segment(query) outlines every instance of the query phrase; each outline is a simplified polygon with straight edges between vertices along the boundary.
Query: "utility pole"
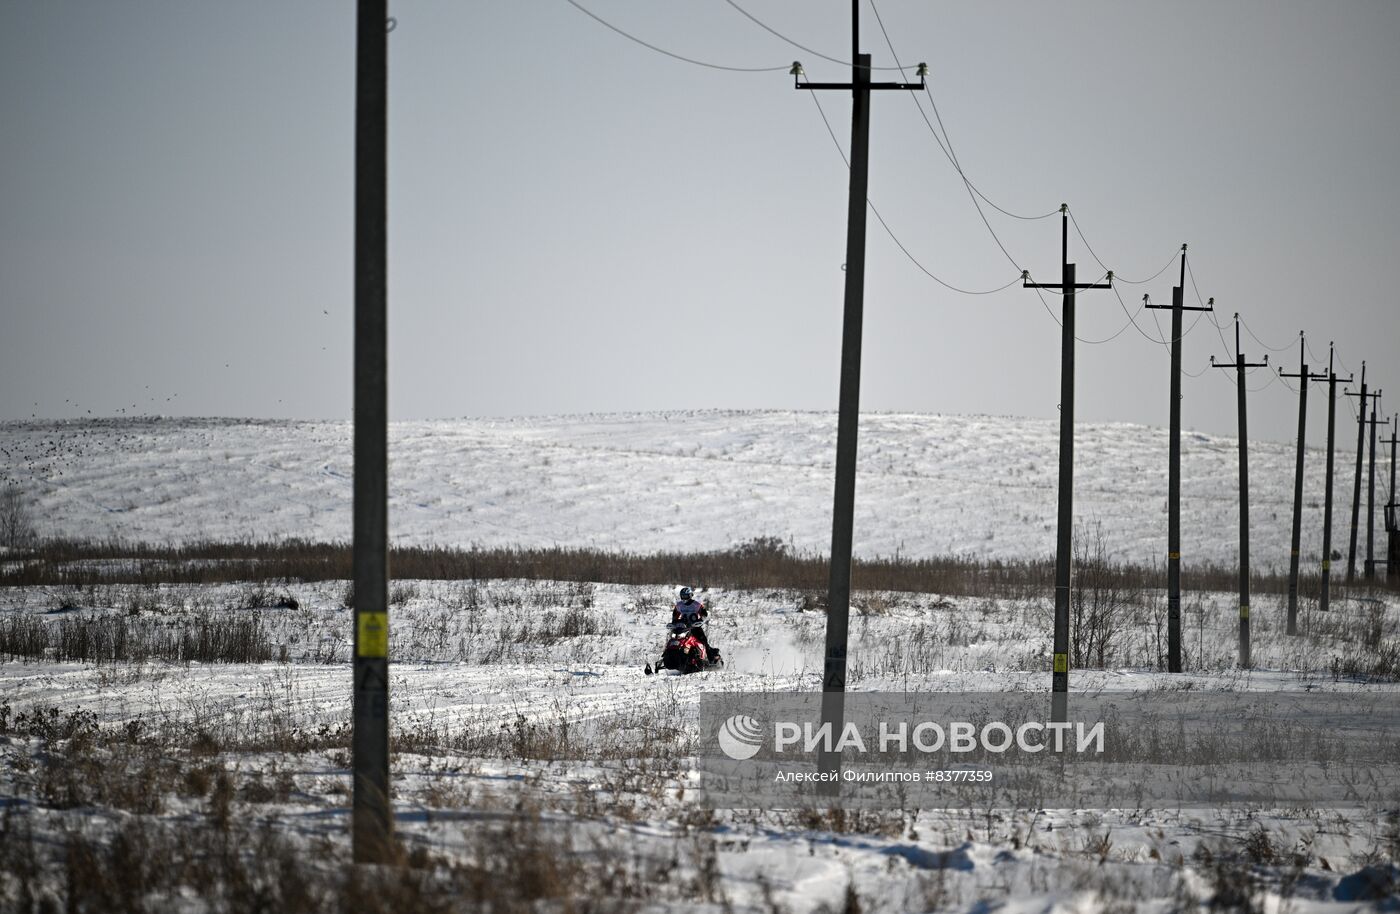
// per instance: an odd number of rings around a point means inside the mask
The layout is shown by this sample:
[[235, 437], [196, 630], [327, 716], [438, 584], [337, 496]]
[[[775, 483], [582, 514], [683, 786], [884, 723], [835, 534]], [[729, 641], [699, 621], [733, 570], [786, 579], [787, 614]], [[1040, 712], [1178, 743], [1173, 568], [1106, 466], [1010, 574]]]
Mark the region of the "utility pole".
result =
[[1061, 374], [1058, 503], [1055, 609], [1052, 667], [1052, 722], [1066, 722], [1068, 712], [1070, 587], [1072, 552], [1074, 373], [1075, 347], [1075, 303], [1077, 289], [1112, 289], [1112, 270], [1107, 273], [1107, 283], [1076, 284], [1076, 264], [1068, 262], [1068, 205], [1062, 203], [1062, 279], [1060, 283], [1037, 283], [1029, 281], [1029, 271], [1023, 271], [1023, 288], [1057, 290], [1062, 296], [1062, 357]]
[[1211, 361], [1213, 366], [1223, 368], [1233, 367], [1236, 371], [1239, 448], [1240, 536], [1239, 576], [1240, 580], [1239, 629], [1239, 664], [1242, 669], [1250, 666], [1249, 521], [1248, 492], [1247, 418], [1247, 401], [1246, 368], [1268, 366], [1268, 356], [1260, 363], [1247, 363], [1240, 349], [1239, 320], [1237, 312], [1235, 316], [1236, 354], [1233, 365], [1216, 365], [1212, 355]]
[[[1172, 289], [1171, 350], [1169, 428], [1169, 513], [1167, 571], [1168, 593], [1168, 672], [1178, 673], [1182, 671], [1181, 648], [1180, 584], [1180, 476], [1181, 378], [1183, 323], [1183, 311], [1212, 311], [1214, 299], [1205, 307], [1187, 307], [1183, 304], [1187, 245], [1183, 243], [1181, 251], [1181, 276], [1179, 285]], [[1144, 294], [1145, 308], [1162, 309], [1169, 306], [1153, 305]]]
[[354, 617], [353, 784], [352, 835], [354, 860], [359, 863], [389, 863], [392, 849], [392, 817], [390, 808], [388, 727], [387, 466], [387, 0], [359, 0], [357, 19], [355, 171], [353, 570]]
[[[1329, 612], [1330, 600], [1330, 575], [1332, 548], [1332, 524], [1334, 493], [1335, 421], [1336, 387], [1339, 380], [1334, 369], [1334, 344], [1329, 342], [1329, 365], [1327, 375], [1328, 397], [1328, 423], [1325, 494], [1323, 548], [1319, 605], [1319, 612]], [[1341, 383], [1351, 383], [1353, 378], [1349, 377]]]
[[1389, 495], [1384, 513], [1384, 519], [1388, 540], [1386, 565], [1388, 582], [1400, 582], [1400, 502], [1397, 498], [1396, 486], [1397, 416], [1393, 415], [1391, 422], [1392, 435], [1389, 444], [1391, 455]]
[[1368, 463], [1367, 528], [1366, 557], [1363, 568], [1363, 576], [1366, 581], [1375, 580], [1374, 535], [1375, 461], [1377, 414], [1377, 407], [1383, 392], [1378, 389], [1372, 397], [1371, 417], [1366, 423], [1370, 428]]
[[1348, 584], [1353, 583], [1355, 576], [1355, 562], [1357, 547], [1362, 464], [1365, 442], [1364, 436], [1367, 402], [1369, 395], [1366, 382], [1366, 364], [1364, 360], [1362, 364], [1360, 394], [1344, 391], [1344, 396], [1360, 396], [1357, 448], [1351, 520], [1350, 539], [1346, 580]]
[[[797, 89], [851, 91], [853, 100], [848, 205], [848, 222], [835, 484], [823, 685], [823, 723], [839, 734], [844, 726], [844, 698], [847, 664], [850, 588], [857, 447], [865, 258], [866, 217], [868, 202], [868, 164], [871, 91], [922, 91], [925, 87], [926, 64], [919, 63], [917, 84], [871, 82], [871, 56], [859, 52], [859, 0], [852, 0], [852, 79], [850, 83], [803, 83], [801, 62], [794, 62], [790, 71]], [[823, 753], [819, 761], [822, 772], [839, 771], [839, 754]]]
[[1287, 618], [1287, 635], [1297, 635], [1297, 605], [1300, 558], [1301, 524], [1307, 400], [1308, 381], [1326, 379], [1326, 375], [1314, 375], [1309, 373], [1309, 367], [1306, 362], [1306, 345], [1304, 333], [1300, 330], [1300, 372], [1292, 376], [1279, 368], [1280, 377], [1296, 377], [1300, 379], [1300, 389], [1298, 431], [1292, 523]]

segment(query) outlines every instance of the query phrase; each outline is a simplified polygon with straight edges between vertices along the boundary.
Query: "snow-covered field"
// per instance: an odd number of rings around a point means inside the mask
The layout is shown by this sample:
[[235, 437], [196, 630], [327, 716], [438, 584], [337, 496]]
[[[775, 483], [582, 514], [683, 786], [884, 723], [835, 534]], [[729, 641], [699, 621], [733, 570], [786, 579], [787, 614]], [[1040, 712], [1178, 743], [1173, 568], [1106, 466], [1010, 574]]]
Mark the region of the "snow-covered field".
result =
[[[395, 581], [391, 593], [394, 811], [411, 866], [345, 884], [349, 816], [350, 620], [346, 581], [34, 587], [0, 589], [0, 727], [0, 910], [43, 910], [43, 897], [89, 892], [79, 910], [901, 911], [1025, 912], [1226, 910], [1315, 912], [1400, 909], [1400, 809], [905, 809], [891, 812], [708, 810], [695, 802], [696, 705], [703, 692], [817, 690], [825, 616], [792, 590], [710, 591], [712, 640], [725, 648], [725, 670], [689, 677], [642, 675], [657, 649], [677, 580], [643, 586], [515, 581]], [[764, 535], [823, 551], [828, 534], [834, 416], [793, 413], [702, 413], [397, 424], [392, 431], [392, 527], [400, 542], [452, 544], [591, 545], [639, 550], [719, 548]], [[31, 491], [43, 534], [167, 541], [348, 536], [350, 428], [345, 424], [138, 420], [132, 422], [0, 425], [7, 471]], [[857, 544], [863, 554], [1043, 556], [1053, 548], [1055, 426], [1023, 420], [879, 415], [863, 418]], [[1283, 635], [1277, 596], [1254, 601], [1252, 670], [1235, 668], [1235, 595], [1188, 592], [1183, 603], [1187, 673], [1158, 673], [1163, 596], [1151, 591], [1120, 608], [1122, 624], [1102, 669], [1072, 671], [1073, 691], [1336, 691], [1400, 696], [1393, 672], [1400, 647], [1400, 600], [1357, 590], [1298, 638]], [[850, 688], [874, 692], [1046, 690], [1052, 598], [1017, 600], [955, 594], [859, 593], [852, 606]], [[1137, 426], [1083, 426], [1078, 449], [1081, 514], [1101, 520], [1114, 558], [1150, 561], [1164, 546], [1165, 434]], [[1187, 552], [1229, 562], [1235, 546], [1234, 441], [1187, 437], [1184, 461]], [[84, 634], [121, 631], [131, 647], [231, 623], [270, 652], [264, 662], [80, 662], [58, 658]], [[1293, 460], [1291, 446], [1251, 446], [1256, 557], [1285, 556]], [[1305, 516], [1305, 555], [1321, 534], [1316, 510]], [[1310, 454], [1308, 498], [1321, 498], [1318, 455]], [[23, 648], [41, 630], [50, 648]]]
[[[1113, 810], [907, 810], [842, 818], [831, 814], [700, 809], [685, 797], [693, 789], [694, 709], [702, 690], [778, 691], [817, 688], [824, 615], [800, 610], [801, 594], [780, 591], [707, 593], [715, 612], [710, 634], [730, 658], [723, 672], [687, 677], [642, 675], [641, 664], [654, 655], [670, 595], [668, 587], [501, 582], [421, 582], [396, 584], [392, 644], [397, 829], [410, 849], [463, 860], [523, 808], [544, 821], [552, 853], [601, 853], [655, 891], [644, 909], [842, 911], [849, 885], [862, 910], [1065, 911], [1194, 909], [1235, 890], [1246, 910], [1365, 910], [1380, 904], [1371, 883], [1395, 877], [1400, 831], [1395, 811], [1343, 809]], [[99, 842], [140, 820], [168, 828], [211, 827], [232, 811], [240, 822], [266, 823], [297, 848], [325, 841], [327, 860], [343, 859], [347, 839], [349, 626], [343, 581], [262, 589], [241, 585], [119, 586], [82, 593], [18, 587], [3, 594], [3, 620], [38, 619], [50, 626], [85, 618], [122, 619], [129, 627], [180, 628], [210, 617], [256, 619], [267, 642], [285, 649], [285, 660], [258, 664], [9, 662], [0, 663], [2, 781], [7, 808], [49, 841], [73, 832]], [[852, 688], [889, 691], [1038, 690], [1046, 687], [1049, 617], [1045, 603], [934, 595], [871, 594], [852, 622]], [[1074, 672], [1075, 690], [1242, 690], [1398, 691], [1396, 686], [1336, 675], [1333, 659], [1361, 651], [1349, 632], [1363, 630], [1373, 608], [1351, 601], [1307, 639], [1288, 638], [1264, 619], [1256, 628], [1256, 671], [1231, 670], [1231, 617], [1209, 596], [1187, 602], [1191, 670], [1175, 677], [1138, 666]], [[1151, 628], [1146, 607], [1131, 607], [1123, 654]], [[97, 744], [66, 722], [77, 713], [113, 737]], [[300, 603], [296, 610], [248, 606], [285, 592]], [[114, 769], [144, 785], [135, 799], [121, 791]], [[1400, 608], [1392, 602], [1382, 621], [1393, 642]], [[133, 618], [123, 608], [133, 593], [143, 593], [145, 610]], [[584, 632], [567, 635], [570, 615], [588, 619]], [[708, 897], [693, 888], [701, 875], [712, 884]], [[169, 907], [201, 911], [190, 897]]]
[[[390, 432], [391, 535], [399, 544], [586, 546], [633, 551], [714, 550], [761, 536], [776, 536], [802, 551], [829, 549], [836, 419], [825, 412], [700, 412], [393, 423]], [[33, 493], [43, 533], [71, 538], [119, 538], [157, 542], [293, 537], [348, 540], [352, 478], [351, 427], [348, 423], [133, 419], [107, 422], [0, 423], [0, 452], [6, 473]], [[1008, 559], [1049, 556], [1055, 547], [1058, 423], [1005, 417], [868, 414], [861, 418], [855, 545], [858, 555], [964, 555]], [[1114, 560], [1162, 562], [1166, 532], [1167, 435], [1164, 429], [1130, 424], [1082, 424], [1076, 434], [1076, 517], [1103, 525]], [[1183, 433], [1183, 562], [1233, 563], [1238, 553], [1238, 460], [1236, 439]], [[1292, 443], [1257, 441], [1250, 444], [1252, 558], [1257, 567], [1287, 569], [1296, 452]], [[1305, 562], [1320, 562], [1325, 452], [1307, 452], [1302, 545]], [[1339, 444], [1334, 530], [1345, 532], [1350, 510], [1352, 464]]]

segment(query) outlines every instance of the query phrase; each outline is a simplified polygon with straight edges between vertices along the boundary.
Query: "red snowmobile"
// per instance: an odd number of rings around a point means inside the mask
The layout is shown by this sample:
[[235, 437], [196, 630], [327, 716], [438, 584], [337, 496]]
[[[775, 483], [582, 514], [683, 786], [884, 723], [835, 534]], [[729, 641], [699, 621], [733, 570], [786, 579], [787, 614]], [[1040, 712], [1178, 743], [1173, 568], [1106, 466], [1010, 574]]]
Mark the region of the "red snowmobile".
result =
[[643, 672], [648, 675], [665, 670], [675, 670], [682, 674], [698, 672], [723, 666], [723, 662], [718, 648], [707, 644], [700, 623], [678, 622], [668, 625], [670, 636], [654, 669], [650, 663], [646, 664]]

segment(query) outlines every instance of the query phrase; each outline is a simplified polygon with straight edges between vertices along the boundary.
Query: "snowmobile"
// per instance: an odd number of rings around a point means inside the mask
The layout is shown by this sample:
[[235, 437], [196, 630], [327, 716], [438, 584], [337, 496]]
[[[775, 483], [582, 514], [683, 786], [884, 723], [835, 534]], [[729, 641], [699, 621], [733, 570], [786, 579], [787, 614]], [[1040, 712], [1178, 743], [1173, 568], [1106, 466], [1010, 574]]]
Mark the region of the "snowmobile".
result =
[[682, 674], [698, 672], [724, 666], [719, 648], [705, 644], [703, 628], [700, 622], [689, 623], [677, 621], [667, 626], [670, 635], [655, 668], [648, 662], [643, 671], [648, 676], [666, 670], [675, 670]]

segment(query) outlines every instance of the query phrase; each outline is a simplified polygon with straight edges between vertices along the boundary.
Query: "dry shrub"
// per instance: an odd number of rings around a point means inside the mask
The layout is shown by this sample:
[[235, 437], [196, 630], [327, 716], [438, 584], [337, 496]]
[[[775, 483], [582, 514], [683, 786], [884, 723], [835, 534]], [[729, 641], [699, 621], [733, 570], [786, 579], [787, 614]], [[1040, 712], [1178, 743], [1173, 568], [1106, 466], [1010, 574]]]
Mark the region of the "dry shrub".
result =
[[144, 662], [156, 660], [184, 663], [262, 663], [276, 658], [285, 659], [285, 648], [275, 648], [259, 612], [237, 614], [201, 612], [175, 622], [118, 616], [82, 615], [53, 620], [15, 612], [0, 620], [0, 658], [41, 659], [103, 664]]

